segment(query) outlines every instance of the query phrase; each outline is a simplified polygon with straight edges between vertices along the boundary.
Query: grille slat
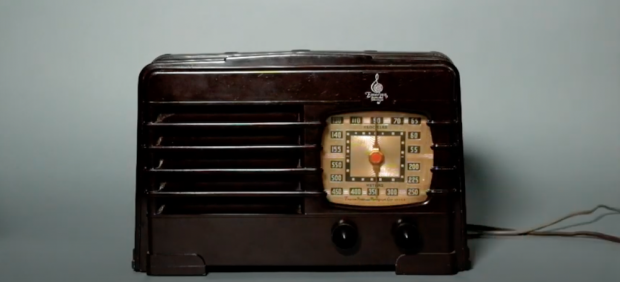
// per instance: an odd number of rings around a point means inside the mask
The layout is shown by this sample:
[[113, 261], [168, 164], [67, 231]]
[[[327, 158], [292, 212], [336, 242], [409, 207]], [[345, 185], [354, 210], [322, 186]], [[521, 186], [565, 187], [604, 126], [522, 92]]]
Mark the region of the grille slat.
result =
[[311, 191], [240, 191], [218, 192], [165, 192], [155, 191], [148, 194], [156, 197], [161, 196], [192, 197], [275, 197], [273, 196], [282, 197], [293, 197], [316, 196], [323, 195], [323, 192]]
[[244, 128], [244, 127], [256, 129], [271, 128], [285, 129], [292, 128], [302, 128], [321, 125], [321, 122], [262, 122], [240, 123], [213, 123], [199, 122], [193, 123], [185, 122], [167, 123], [151, 122], [146, 124], [148, 127], [161, 128], [175, 128], [212, 129], [231, 129]]
[[216, 175], [220, 176], [227, 175], [234, 176], [257, 175], [280, 175], [284, 174], [289, 175], [303, 175], [314, 174], [319, 172], [319, 170], [315, 168], [288, 168], [286, 169], [149, 169], [147, 172], [157, 174], [183, 174], [206, 175]]
[[167, 136], [159, 141], [158, 146], [186, 146], [199, 147], [203, 144], [208, 144], [212, 146], [248, 146], [245, 144], [252, 144], [256, 146], [264, 145], [269, 146], [286, 145], [297, 144], [297, 134], [289, 136], [287, 135], [282, 136], [276, 135], [260, 135], [234, 136], [238, 138], [230, 138], [230, 136], [190, 136], [186, 137], [180, 136], [176, 137], [172, 136]]
[[187, 215], [210, 214], [297, 214], [301, 212], [303, 202], [303, 198], [274, 196], [268, 197], [244, 197], [222, 196], [220, 197], [179, 197], [153, 198], [158, 206], [156, 213], [159, 215]]
[[224, 191], [233, 193], [236, 192], [250, 192], [254, 191], [261, 192], [267, 191], [274, 192], [301, 191], [299, 182], [294, 179], [284, 180], [275, 180], [264, 177], [259, 181], [255, 180], [251, 181], [239, 179], [234, 181], [227, 181], [193, 182], [184, 181], [172, 182], [162, 182], [157, 191], [164, 192], [169, 192], [173, 193], [190, 191], [195, 192], [219, 192]]
[[[297, 105], [239, 105], [231, 107], [203, 104], [199, 105], [184, 105], [160, 106], [151, 108], [151, 120], [145, 124], [148, 134], [148, 143], [143, 147], [150, 156], [151, 163], [144, 171], [153, 184], [148, 194], [155, 202], [156, 208], [164, 214], [239, 213], [300, 213], [303, 209], [303, 198], [319, 193], [302, 191], [300, 184], [305, 177], [312, 177], [321, 171], [316, 167], [304, 167], [304, 152], [321, 149], [315, 144], [304, 144], [303, 137], [306, 129], [319, 126], [321, 122], [304, 122], [302, 108]], [[218, 200], [209, 200], [214, 197]]]
[[265, 146], [150, 146], [149, 149], [156, 151], [170, 151], [174, 152], [189, 151], [208, 151], [231, 150], [256, 151], [262, 151], [281, 152], [285, 150], [315, 149], [316, 149], [317, 145], [282, 145], [270, 146]]

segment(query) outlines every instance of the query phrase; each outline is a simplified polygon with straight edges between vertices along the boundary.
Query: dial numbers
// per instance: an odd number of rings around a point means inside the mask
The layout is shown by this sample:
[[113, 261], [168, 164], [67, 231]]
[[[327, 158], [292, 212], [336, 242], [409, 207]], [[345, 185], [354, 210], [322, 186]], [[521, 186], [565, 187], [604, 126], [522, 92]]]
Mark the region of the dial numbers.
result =
[[350, 119], [350, 123], [353, 124], [362, 124], [362, 119], [363, 121], [362, 117], [353, 117], [353, 115]]
[[409, 120], [409, 124], [414, 125], [420, 125], [421, 123], [421, 118], [419, 117], [410, 117]]
[[342, 139], [343, 137], [343, 132], [341, 131], [332, 131], [330, 134], [332, 139]]
[[430, 170], [433, 164], [432, 138], [430, 129], [427, 124], [427, 118], [421, 115], [396, 112], [382, 112], [374, 111], [342, 114], [328, 117], [322, 143], [321, 166], [323, 170], [323, 184], [329, 201], [338, 204], [358, 206], [389, 206], [404, 205], [424, 202], [427, 198], [426, 192], [430, 189], [432, 174]]
[[418, 176], [407, 176], [407, 183], [411, 183], [416, 184], [420, 183], [420, 177]]
[[355, 188], [350, 188], [349, 193], [349, 195], [353, 196], [355, 195], [360, 196], [358, 195], [362, 195], [362, 188], [357, 188], [357, 187]]
[[344, 120], [343, 117], [339, 117], [335, 116], [337, 117], [331, 117], [331, 124], [343, 124]]
[[383, 124], [383, 117], [371, 117], [370, 120], [371, 120], [371, 124]]
[[407, 133], [408, 139], [420, 139], [421, 136], [419, 131], [412, 131]]
[[344, 167], [344, 162], [342, 161], [331, 161], [331, 169], [343, 169]]
[[343, 188], [331, 188], [331, 195], [343, 195]]
[[418, 188], [408, 188], [407, 191], [407, 195], [410, 196], [419, 196], [420, 192]]
[[333, 182], [342, 182], [343, 178], [342, 174], [333, 174], [331, 175], [330, 176], [330, 181]]
[[421, 166], [419, 162], [418, 163], [414, 163], [410, 162], [411, 163], [407, 163], [407, 170], [414, 171], [419, 171], [421, 167]]
[[391, 124], [397, 125], [401, 125], [404, 124], [404, 117], [392, 117], [391, 120]]
[[368, 188], [367, 191], [367, 195], [370, 196], [377, 196], [379, 195], [379, 191], [378, 188]]
[[387, 188], [386, 191], [386, 195], [389, 196], [398, 196], [398, 189], [396, 188]]
[[411, 154], [419, 154], [421, 151], [420, 146], [408, 146], [407, 148], [407, 152]]

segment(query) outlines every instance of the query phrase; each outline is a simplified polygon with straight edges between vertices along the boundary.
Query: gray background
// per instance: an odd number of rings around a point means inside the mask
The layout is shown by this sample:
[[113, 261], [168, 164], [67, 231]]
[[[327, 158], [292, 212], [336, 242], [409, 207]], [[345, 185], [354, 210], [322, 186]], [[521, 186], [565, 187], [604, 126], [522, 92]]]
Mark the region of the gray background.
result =
[[[418, 51], [436, 50], [449, 54], [461, 70], [467, 174], [469, 222], [525, 228], [549, 221], [572, 211], [590, 208], [600, 203], [620, 206], [620, 1], [289, 1], [0, 1], [0, 281], [138, 281], [204, 281], [205, 277], [183, 278], [157, 278], [131, 272], [130, 263], [132, 250], [136, 96], [139, 69], [162, 53], [287, 50], [296, 49]], [[452, 277], [421, 277], [416, 281], [584, 281], [591, 276], [601, 281], [616, 281], [620, 275], [620, 245], [587, 239], [525, 237], [473, 241], [475, 269]], [[390, 273], [279, 273], [210, 275], [208, 279], [270, 281], [310, 280], [371, 281], [385, 277], [397, 281], [414, 281], [413, 277], [397, 277]], [[592, 224], [571, 228], [595, 230], [620, 235], [620, 216], [607, 216]], [[593, 220], [604, 212], [571, 223]]]

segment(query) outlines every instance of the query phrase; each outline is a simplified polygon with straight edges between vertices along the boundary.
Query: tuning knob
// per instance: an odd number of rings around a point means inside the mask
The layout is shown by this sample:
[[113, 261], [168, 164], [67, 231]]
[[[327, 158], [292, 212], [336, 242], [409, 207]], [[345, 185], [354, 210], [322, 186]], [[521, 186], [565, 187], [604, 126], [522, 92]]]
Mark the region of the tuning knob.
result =
[[353, 248], [357, 245], [359, 235], [357, 229], [353, 223], [347, 222], [341, 219], [332, 229], [332, 242], [339, 248], [344, 250], [348, 250]]
[[413, 223], [407, 221], [399, 220], [394, 227], [393, 234], [396, 246], [404, 253], [408, 254], [415, 253], [419, 252], [422, 246], [422, 238], [419, 233], [417, 226]]

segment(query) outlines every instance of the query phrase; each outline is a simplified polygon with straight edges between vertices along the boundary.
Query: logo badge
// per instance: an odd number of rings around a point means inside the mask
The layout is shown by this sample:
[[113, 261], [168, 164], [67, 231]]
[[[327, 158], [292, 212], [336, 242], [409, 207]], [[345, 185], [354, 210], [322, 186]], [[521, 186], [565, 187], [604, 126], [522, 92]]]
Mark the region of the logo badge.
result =
[[366, 94], [366, 98], [371, 100], [373, 102], [377, 102], [375, 103], [379, 104], [389, 97], [388, 96], [387, 93], [382, 93], [383, 89], [383, 85], [382, 84], [378, 82], [379, 78], [378, 72], [375, 76], [375, 80], [374, 81], [371, 85], [370, 87], [371, 91], [368, 91], [364, 94]]

